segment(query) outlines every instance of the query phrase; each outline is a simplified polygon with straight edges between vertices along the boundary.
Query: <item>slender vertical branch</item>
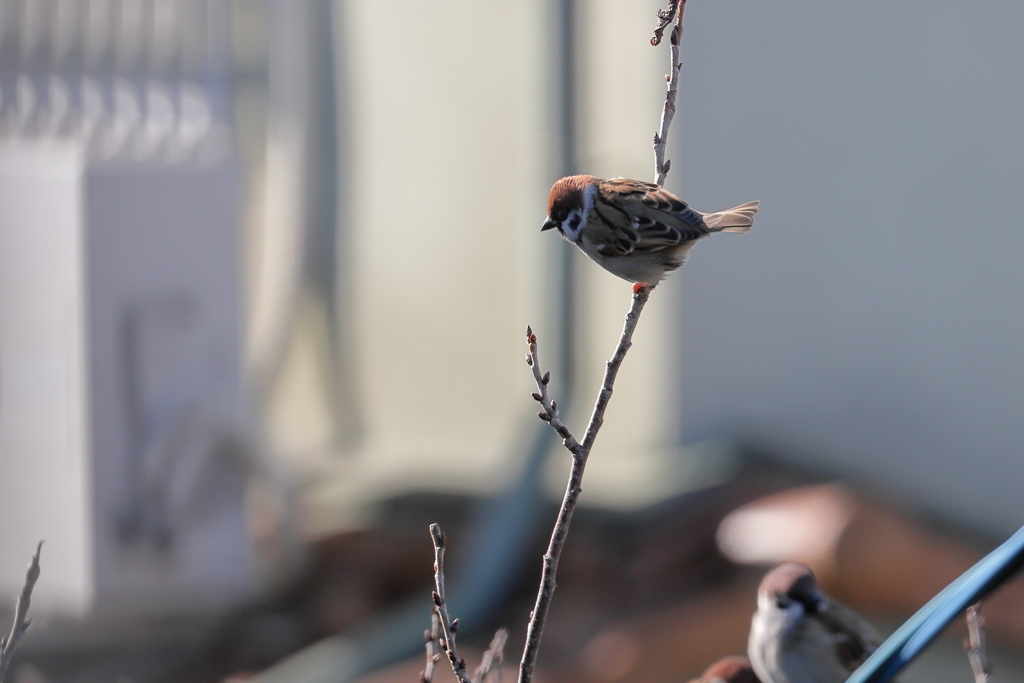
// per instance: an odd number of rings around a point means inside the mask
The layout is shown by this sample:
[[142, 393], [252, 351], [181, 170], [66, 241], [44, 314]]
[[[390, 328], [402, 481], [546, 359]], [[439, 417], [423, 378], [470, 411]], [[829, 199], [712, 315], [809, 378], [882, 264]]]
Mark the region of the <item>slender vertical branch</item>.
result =
[[0, 683], [2, 683], [16, 648], [30, 625], [31, 621], [28, 616], [32, 592], [40, 574], [40, 555], [43, 542], [40, 541], [28, 567], [25, 583], [16, 605], [14, 621], [9, 634], [0, 639]]
[[656, 184], [663, 187], [671, 165], [671, 160], [665, 158], [666, 149], [670, 127], [676, 111], [679, 78], [682, 66], [680, 45], [683, 31], [683, 18], [686, 0], [670, 0], [668, 9], [659, 11], [659, 25], [651, 41], [652, 45], [659, 45], [664, 28], [675, 18], [675, 24], [670, 35], [670, 72], [666, 79], [668, 83], [666, 98], [663, 106], [660, 130], [654, 136], [654, 149], [656, 165]]
[[458, 620], [451, 621], [446, 605], [443, 564], [445, 545], [445, 536], [437, 523], [429, 525], [435, 551], [435, 561], [434, 568], [436, 589], [432, 594], [435, 612], [438, 618], [441, 631], [440, 635], [439, 644], [449, 659], [453, 672], [460, 683], [472, 683], [467, 673], [465, 660], [458, 656], [455, 636], [458, 626]]
[[976, 683], [987, 683], [990, 672], [990, 668], [985, 649], [985, 634], [984, 629], [985, 621], [980, 612], [981, 602], [971, 605], [967, 610], [966, 615], [969, 636], [964, 640], [964, 646], [968, 656], [974, 677]]
[[[632, 343], [632, 336], [641, 313], [651, 293], [652, 286], [637, 284], [618, 344], [607, 364], [603, 382], [582, 441], [577, 441], [561, 418], [555, 401], [550, 398], [548, 391], [550, 374], [541, 372], [536, 335], [527, 328], [528, 353], [526, 359], [532, 369], [537, 388], [532, 397], [542, 405], [538, 417], [551, 425], [573, 458], [568, 482], [543, 562], [541, 581], [534, 608], [530, 616], [523, 656], [520, 663], [518, 683], [532, 683], [540, 642], [556, 583], [557, 569], [575, 507], [582, 489], [582, 479], [588, 458], [604, 419], [604, 415], [612, 394], [617, 373]], [[660, 130], [655, 134], [656, 180], [659, 187], [663, 185], [672, 163], [664, 158], [669, 131], [675, 113], [681, 67], [680, 46], [683, 28], [683, 14], [686, 0], [669, 0], [668, 10], [659, 11], [659, 23], [651, 42], [654, 46], [660, 43], [665, 28], [675, 19], [675, 25], [671, 33], [670, 70], [666, 99], [663, 107]], [[442, 633], [441, 648], [447, 653], [459, 683], [471, 683], [465, 674], [465, 663], [457, 655], [454, 640], [455, 623], [449, 624], [444, 595], [443, 574], [444, 537], [437, 525], [431, 525], [435, 548], [435, 576], [437, 588], [433, 596]], [[482, 663], [476, 677], [486, 676], [487, 670]]]
[[[587, 460], [601, 426], [619, 368], [631, 344], [632, 335], [640, 314], [650, 295], [651, 286], [636, 286], [619, 344], [607, 366], [602, 386], [582, 442], [577, 442], [559, 416], [556, 403], [549, 397], [547, 388], [550, 378], [548, 373], [541, 373], [536, 338], [531, 329], [526, 330], [529, 349], [527, 361], [532, 368], [538, 391], [532, 395], [543, 407], [537, 416], [550, 423], [573, 458], [569, 479], [548, 548], [543, 560], [541, 584], [529, 623], [523, 657], [520, 664], [519, 683], [531, 683], [540, 641], [556, 582], [557, 568], [573, 512], [582, 489], [582, 479]], [[653, 137], [656, 162], [656, 181], [659, 186], [663, 185], [672, 163], [664, 158], [669, 131], [676, 109], [679, 76], [681, 70], [680, 45], [683, 28], [683, 14], [686, 0], [669, 0], [669, 8], [658, 13], [659, 23], [651, 41], [652, 45], [658, 45], [667, 26], [675, 19], [676, 23], [670, 36], [670, 72], [666, 100], [663, 108], [660, 131]]]
[[531, 367], [539, 390], [533, 396], [544, 407], [538, 417], [549, 422], [562, 439], [563, 443], [572, 455], [572, 465], [569, 478], [547, 551], [543, 558], [541, 583], [528, 627], [526, 642], [519, 672], [518, 683], [531, 683], [533, 676], [540, 642], [556, 583], [557, 568], [574, 510], [582, 488], [582, 479], [591, 448], [603, 423], [605, 411], [610, 400], [618, 371], [632, 343], [632, 336], [641, 313], [649, 297], [652, 287], [642, 286], [635, 289], [620, 339], [613, 355], [607, 364], [603, 382], [582, 443], [578, 443], [558, 417], [557, 406], [548, 397], [547, 389], [549, 375], [540, 371], [536, 336], [528, 329], [529, 353], [526, 360]]

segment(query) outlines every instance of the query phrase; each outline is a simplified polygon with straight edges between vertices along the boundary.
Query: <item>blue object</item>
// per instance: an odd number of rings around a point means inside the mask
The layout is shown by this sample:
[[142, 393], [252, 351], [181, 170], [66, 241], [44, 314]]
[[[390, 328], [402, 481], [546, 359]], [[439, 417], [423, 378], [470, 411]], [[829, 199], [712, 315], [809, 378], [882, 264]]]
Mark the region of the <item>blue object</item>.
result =
[[951, 621], [973, 604], [982, 599], [1015, 574], [1024, 564], [1024, 526], [1009, 539], [953, 582], [930, 601], [892, 635], [852, 674], [846, 683], [883, 683], [892, 679], [925, 649]]

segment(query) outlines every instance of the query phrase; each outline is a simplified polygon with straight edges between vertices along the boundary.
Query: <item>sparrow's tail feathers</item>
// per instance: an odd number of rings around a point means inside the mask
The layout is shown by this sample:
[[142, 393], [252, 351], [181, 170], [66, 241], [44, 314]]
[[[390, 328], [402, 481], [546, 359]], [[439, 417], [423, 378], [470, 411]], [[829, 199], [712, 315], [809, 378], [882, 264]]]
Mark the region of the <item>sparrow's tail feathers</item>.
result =
[[744, 233], [748, 231], [753, 223], [754, 215], [757, 213], [760, 201], [752, 201], [724, 211], [704, 215], [703, 219], [708, 228], [713, 232], [724, 231], [722, 232]]

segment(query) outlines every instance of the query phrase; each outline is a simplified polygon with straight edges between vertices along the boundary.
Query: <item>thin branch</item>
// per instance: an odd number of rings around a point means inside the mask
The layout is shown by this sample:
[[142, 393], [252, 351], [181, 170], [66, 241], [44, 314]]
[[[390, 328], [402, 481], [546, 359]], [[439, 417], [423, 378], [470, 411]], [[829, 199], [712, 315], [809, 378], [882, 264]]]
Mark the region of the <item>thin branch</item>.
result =
[[563, 443], [572, 455], [572, 467], [563, 499], [543, 563], [541, 583], [528, 627], [525, 648], [519, 671], [518, 683], [530, 683], [533, 677], [539, 645], [551, 600], [556, 586], [556, 572], [573, 512], [580, 494], [583, 474], [592, 447], [603, 422], [605, 411], [610, 400], [618, 371], [632, 343], [631, 339], [641, 312], [649, 297], [652, 288], [648, 286], [635, 287], [631, 304], [620, 339], [613, 355], [607, 364], [603, 382], [582, 443], [577, 443], [558, 416], [556, 403], [547, 398], [548, 373], [540, 374], [536, 336], [528, 329], [529, 353], [526, 360], [531, 366], [539, 390], [533, 397], [544, 406], [539, 418], [551, 423], [553, 428], [563, 439]]
[[540, 419], [548, 422], [556, 432], [563, 439], [563, 445], [575, 456], [579, 454], [581, 447], [562, 420], [557, 410], [557, 403], [549, 398], [548, 385], [550, 379], [550, 372], [541, 374], [540, 364], [538, 354], [537, 337], [528, 325], [527, 330], [528, 353], [526, 359], [527, 364], [531, 367], [538, 390], [532, 397], [540, 403], [543, 409], [537, 414]]
[[482, 658], [481, 663], [474, 673], [474, 679], [479, 683], [486, 683], [489, 676], [493, 673], [494, 675], [493, 683], [501, 683], [502, 678], [501, 673], [501, 666], [503, 662], [504, 650], [508, 636], [508, 631], [502, 627], [495, 634], [491, 642], [489, 647], [485, 652]]
[[453, 672], [460, 683], [472, 683], [467, 673], [465, 660], [458, 656], [456, 644], [456, 634], [458, 627], [458, 619], [451, 620], [446, 606], [444, 580], [443, 563], [445, 544], [445, 536], [438, 524], [430, 524], [430, 531], [433, 541], [435, 553], [435, 561], [434, 568], [436, 589], [432, 594], [436, 614], [439, 620], [441, 631], [440, 646], [447, 656], [451, 665]]
[[669, 0], [668, 7], [666, 10], [659, 10], [657, 14], [658, 18], [658, 24], [650, 41], [652, 46], [659, 46], [663, 37], [663, 33], [666, 27], [671, 23], [675, 16], [679, 0]]
[[440, 658], [440, 648], [438, 643], [440, 630], [440, 621], [436, 612], [431, 612], [431, 628], [424, 631], [425, 646], [426, 654], [426, 662], [424, 670], [420, 672], [420, 683], [432, 683], [434, 673], [436, 665]]
[[986, 683], [991, 672], [985, 649], [985, 634], [984, 630], [985, 620], [980, 611], [981, 603], [979, 602], [968, 608], [966, 614], [969, 636], [964, 639], [964, 646], [967, 653], [974, 676], [975, 683]]
[[31, 623], [31, 619], [27, 617], [30, 605], [32, 592], [40, 574], [40, 555], [43, 542], [40, 541], [28, 567], [25, 583], [16, 605], [14, 621], [10, 633], [0, 640], [0, 683], [2, 683], [14, 652]]
[[[660, 33], [671, 19], [671, 15], [675, 14], [676, 23], [670, 35], [670, 75], [666, 77], [668, 84], [666, 99], [663, 107], [660, 130], [654, 137], [654, 149], [656, 160], [656, 184], [663, 187], [672, 162], [664, 157], [670, 128], [675, 113], [680, 72], [682, 67], [680, 46], [683, 30], [683, 19], [686, 0], [678, 0], [674, 3], [670, 2], [668, 10], [659, 11], [659, 21], [665, 20], [665, 25], [654, 32], [658, 42], [652, 39], [652, 44], [657, 45], [660, 40]], [[674, 5], [678, 6], [677, 12]]]

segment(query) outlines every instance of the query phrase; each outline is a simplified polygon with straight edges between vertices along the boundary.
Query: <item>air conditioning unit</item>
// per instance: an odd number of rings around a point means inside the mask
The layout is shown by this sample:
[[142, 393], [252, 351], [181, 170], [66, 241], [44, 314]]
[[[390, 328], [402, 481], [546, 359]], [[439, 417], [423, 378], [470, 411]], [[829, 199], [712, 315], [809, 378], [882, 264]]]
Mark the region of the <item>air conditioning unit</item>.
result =
[[[15, 57], [0, 68], [0, 520], [0, 599], [13, 602], [24, 578], [24, 568], [38, 540], [44, 540], [42, 576], [32, 600], [34, 615], [136, 617], [218, 612], [251, 596], [261, 582], [246, 520], [246, 492], [254, 461], [242, 389], [239, 175], [233, 159], [230, 133], [214, 114], [216, 93], [203, 81], [178, 76], [153, 78], [139, 70], [83, 70], [70, 59], [49, 69], [26, 48], [32, 28], [26, 20], [18, 24], [18, 49], [12, 48], [12, 31], [0, 32], [0, 52]], [[58, 53], [60, 31], [44, 25], [37, 43]]]

